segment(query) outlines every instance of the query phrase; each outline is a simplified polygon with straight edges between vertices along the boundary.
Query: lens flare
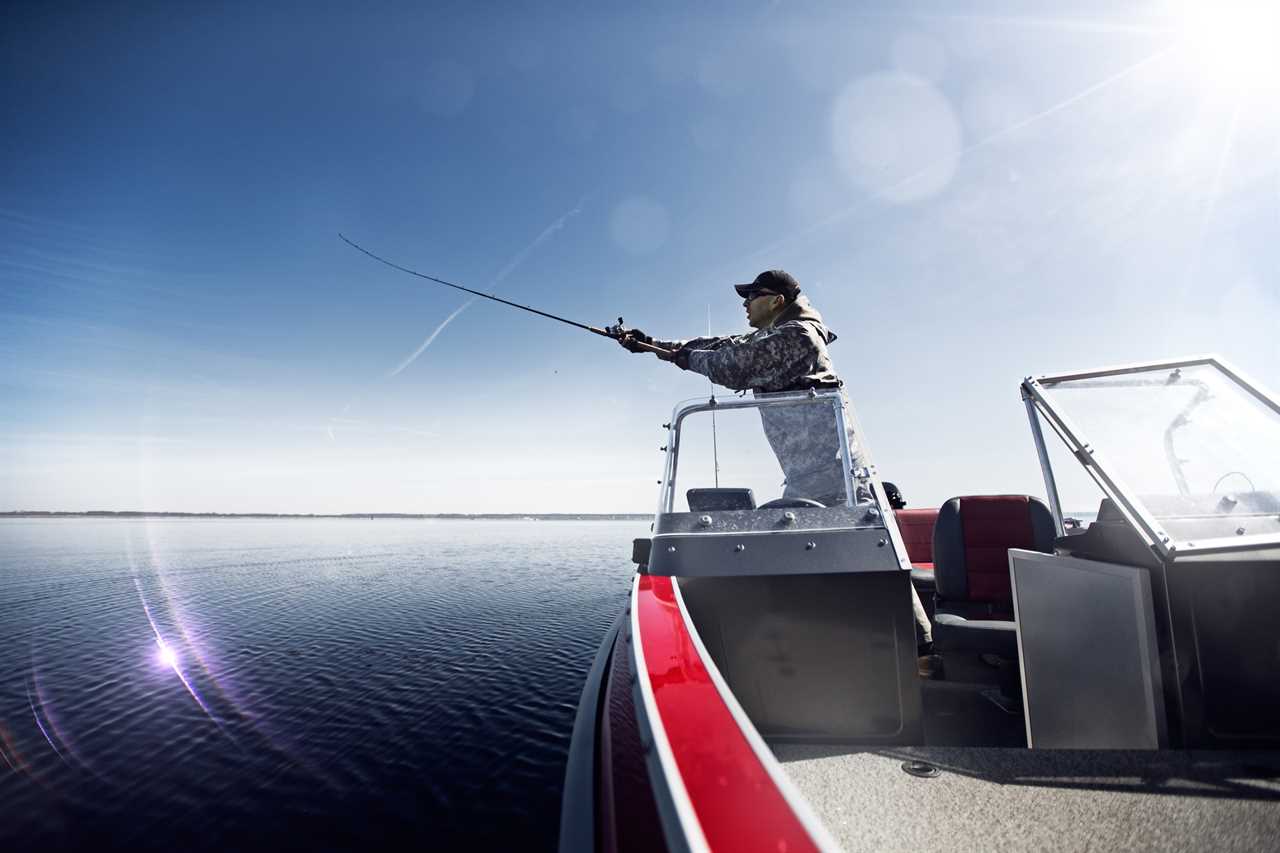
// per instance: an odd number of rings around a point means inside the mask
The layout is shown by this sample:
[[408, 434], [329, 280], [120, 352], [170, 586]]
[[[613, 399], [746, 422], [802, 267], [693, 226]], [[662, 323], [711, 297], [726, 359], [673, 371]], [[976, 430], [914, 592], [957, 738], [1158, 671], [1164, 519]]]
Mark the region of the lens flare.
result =
[[172, 669], [186, 690], [201, 709], [219, 729], [225, 731], [221, 722], [209, 707], [180, 667], [178, 657], [174, 651], [162, 637], [142, 590], [143, 589], [136, 574], [133, 579], [145, 615], [150, 626], [158, 648], [157, 659], [162, 663]]
[[1234, 92], [1276, 90], [1280, 82], [1280, 5], [1274, 0], [1180, 0], [1175, 7], [1181, 39], [1189, 51], [1198, 71], [1206, 81]]
[[175, 651], [162, 641], [157, 640], [158, 649], [156, 657], [159, 663], [164, 666], [178, 671], [179, 660]]

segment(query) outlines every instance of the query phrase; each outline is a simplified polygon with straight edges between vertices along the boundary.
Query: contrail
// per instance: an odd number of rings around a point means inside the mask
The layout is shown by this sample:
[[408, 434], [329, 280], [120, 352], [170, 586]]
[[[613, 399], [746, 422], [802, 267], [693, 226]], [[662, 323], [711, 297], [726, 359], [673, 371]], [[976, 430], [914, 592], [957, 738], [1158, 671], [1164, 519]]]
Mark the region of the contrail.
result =
[[557, 232], [563, 229], [567, 221], [580, 213], [585, 199], [580, 199], [574, 208], [560, 217], [545, 229], [527, 246], [516, 254], [499, 272], [492, 281], [490, 286], [500, 283], [524, 261], [528, 255], [544, 243]]
[[431, 344], [447, 325], [451, 322], [477, 299], [473, 296], [456, 309], [428, 335], [421, 345], [398, 366], [387, 374], [387, 378], [391, 378], [397, 375], [415, 361]]
[[[524, 262], [527, 257], [559, 231], [563, 229], [567, 221], [580, 213], [585, 196], [574, 208], [561, 216], [543, 230], [533, 241], [518, 252], [499, 270], [487, 287], [491, 288], [502, 281]], [[388, 379], [398, 375], [418, 358], [444, 329], [450, 323], [477, 299], [473, 297], [462, 304], [432, 331], [418, 348], [394, 369], [387, 374]]]

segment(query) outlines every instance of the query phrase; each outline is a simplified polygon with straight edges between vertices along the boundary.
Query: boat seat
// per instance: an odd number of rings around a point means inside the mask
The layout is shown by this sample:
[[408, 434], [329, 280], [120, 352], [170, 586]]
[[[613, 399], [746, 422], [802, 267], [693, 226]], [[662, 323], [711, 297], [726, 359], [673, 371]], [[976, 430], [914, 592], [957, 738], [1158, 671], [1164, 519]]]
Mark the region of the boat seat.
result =
[[913, 582], [929, 617], [933, 618], [933, 603], [935, 588], [933, 553], [933, 528], [939, 512], [937, 508], [927, 509], [897, 509], [894, 513], [912, 568], [911, 574]]
[[1009, 549], [1016, 548], [1052, 553], [1055, 529], [1051, 513], [1041, 501], [1025, 495], [952, 497], [939, 508], [933, 534], [934, 573], [937, 599], [933, 637], [936, 648], [944, 654], [948, 652], [992, 653], [1011, 661], [1018, 659], [1008, 556]]
[[[931, 579], [934, 568], [933, 553], [933, 529], [939, 513], [939, 509], [898, 509], [894, 513], [910, 561], [914, 569], [931, 574], [922, 576]], [[918, 577], [917, 572], [913, 571], [913, 577]]]

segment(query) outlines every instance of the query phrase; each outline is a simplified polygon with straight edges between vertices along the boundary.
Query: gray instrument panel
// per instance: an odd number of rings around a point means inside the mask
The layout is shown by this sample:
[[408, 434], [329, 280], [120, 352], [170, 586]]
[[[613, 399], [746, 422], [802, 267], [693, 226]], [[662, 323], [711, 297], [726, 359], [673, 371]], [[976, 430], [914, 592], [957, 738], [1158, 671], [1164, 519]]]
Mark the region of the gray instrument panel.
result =
[[653, 537], [648, 574], [686, 577], [745, 576], [896, 571], [900, 568], [886, 530], [882, 528], [846, 528], [720, 531], [700, 533], [659, 533]]

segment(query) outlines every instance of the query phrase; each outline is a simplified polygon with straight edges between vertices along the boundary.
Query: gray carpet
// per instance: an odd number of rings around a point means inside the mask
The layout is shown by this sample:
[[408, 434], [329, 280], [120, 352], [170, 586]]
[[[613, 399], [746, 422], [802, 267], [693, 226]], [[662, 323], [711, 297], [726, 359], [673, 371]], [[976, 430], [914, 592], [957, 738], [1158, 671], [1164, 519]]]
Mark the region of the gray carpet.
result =
[[[909, 851], [916, 853], [969, 850], [1275, 850], [1280, 844], [1280, 753], [1076, 751], [926, 747], [868, 751], [850, 747], [774, 745], [774, 753], [831, 832], [846, 850]], [[942, 770], [936, 778], [918, 778], [901, 770], [904, 760], [926, 760]]]

